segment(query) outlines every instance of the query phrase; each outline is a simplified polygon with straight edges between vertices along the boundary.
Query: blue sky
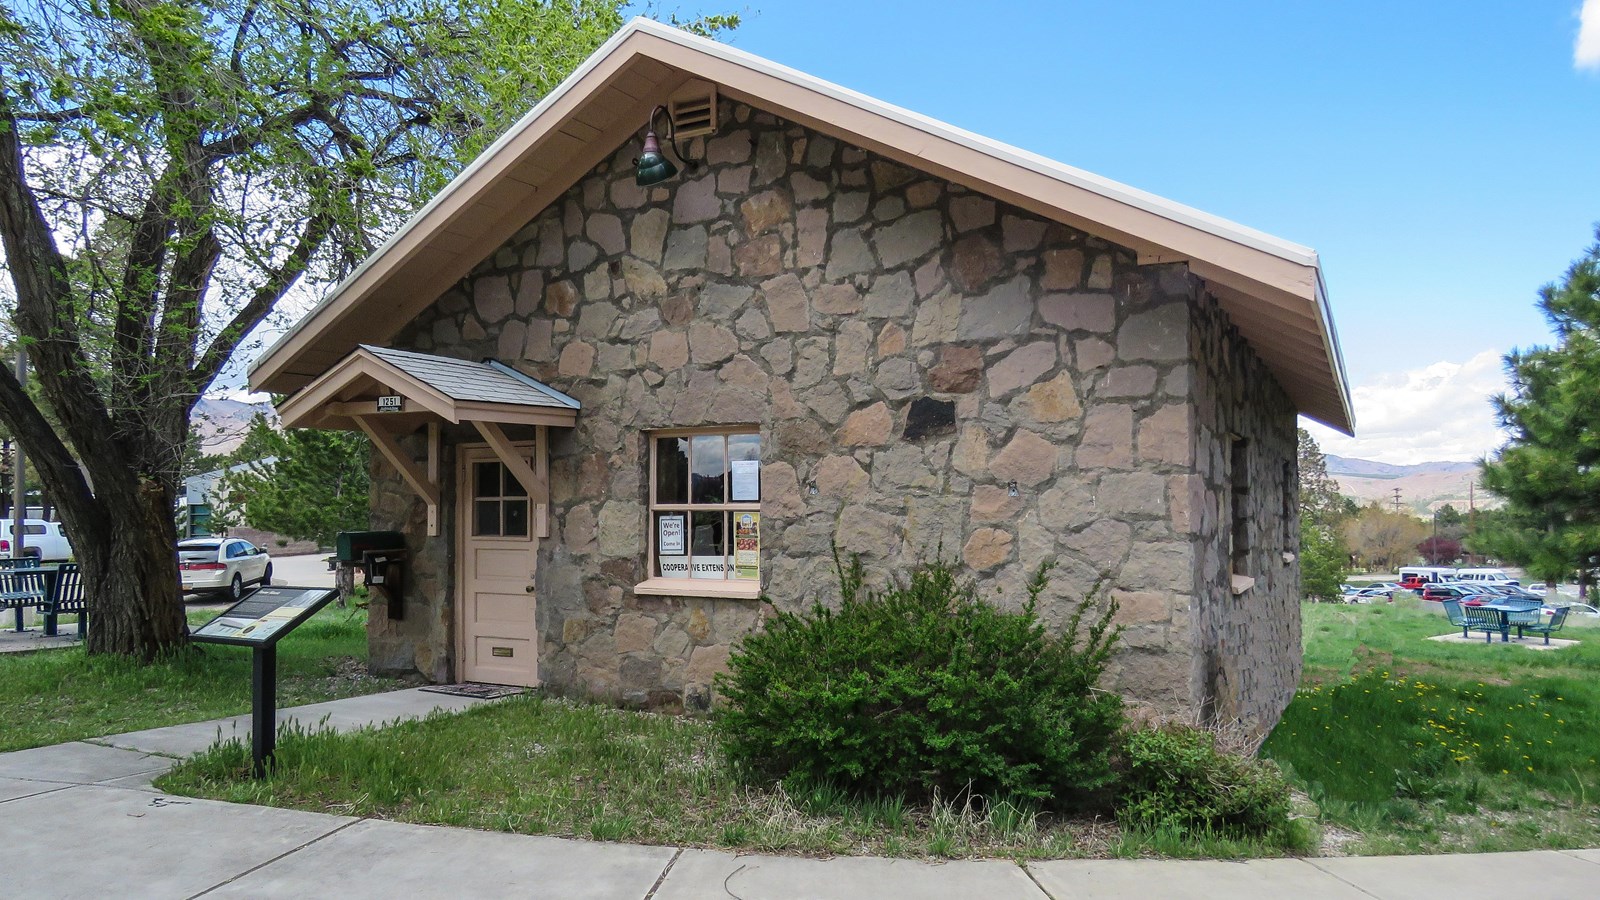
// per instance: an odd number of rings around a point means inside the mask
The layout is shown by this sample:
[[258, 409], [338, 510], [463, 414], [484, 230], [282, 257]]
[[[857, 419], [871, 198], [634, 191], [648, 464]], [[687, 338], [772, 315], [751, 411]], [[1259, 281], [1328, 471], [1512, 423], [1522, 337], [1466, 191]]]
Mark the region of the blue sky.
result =
[[1580, 0], [1426, 3], [1167, 2], [1163, 0], [994, 2], [956, 7], [934, 3], [769, 0], [742, 13], [743, 25], [727, 40], [735, 46], [915, 111], [1315, 248], [1321, 256], [1357, 406], [1358, 440], [1317, 432], [1330, 452], [1396, 462], [1471, 458], [1492, 449], [1498, 440], [1485, 398], [1502, 384], [1499, 356], [1509, 349], [1549, 340], [1534, 304], [1538, 287], [1554, 279], [1591, 243], [1600, 212], [1600, 70], [1575, 66]]

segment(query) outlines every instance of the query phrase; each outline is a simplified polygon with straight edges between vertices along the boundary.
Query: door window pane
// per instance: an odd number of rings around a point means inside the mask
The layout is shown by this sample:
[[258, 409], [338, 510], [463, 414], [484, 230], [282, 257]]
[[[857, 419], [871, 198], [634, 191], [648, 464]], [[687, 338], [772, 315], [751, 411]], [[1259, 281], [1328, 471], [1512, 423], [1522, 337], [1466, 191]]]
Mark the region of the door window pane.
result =
[[692, 443], [692, 474], [691, 503], [725, 503], [725, 485], [727, 473], [727, 465], [724, 436], [720, 435], [694, 436]]
[[528, 535], [528, 501], [524, 499], [508, 499], [502, 502], [504, 517], [503, 535], [508, 536], [524, 537]]
[[664, 504], [679, 504], [688, 502], [689, 463], [688, 456], [689, 438], [677, 437], [657, 438], [657, 469], [656, 502]]
[[481, 536], [498, 536], [500, 532], [500, 502], [496, 500], [476, 500], [474, 504], [474, 527], [473, 534]]
[[496, 497], [500, 495], [501, 480], [500, 475], [501, 464], [497, 462], [479, 462], [474, 464], [474, 497]]

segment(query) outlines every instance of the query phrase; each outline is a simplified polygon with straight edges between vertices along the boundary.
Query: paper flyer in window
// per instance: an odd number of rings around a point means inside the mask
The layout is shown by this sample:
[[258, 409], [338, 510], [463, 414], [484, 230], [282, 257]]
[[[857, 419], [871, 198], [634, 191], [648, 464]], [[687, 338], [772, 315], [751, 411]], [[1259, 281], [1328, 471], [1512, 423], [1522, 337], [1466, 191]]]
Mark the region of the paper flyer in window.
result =
[[658, 520], [658, 530], [657, 545], [659, 553], [663, 556], [685, 556], [686, 516], [680, 515], [661, 515]]
[[760, 462], [756, 460], [733, 460], [731, 464], [731, 502], [757, 502], [760, 498]]
[[760, 513], [742, 512], [734, 514], [734, 569], [736, 578], [758, 580], [760, 560]]

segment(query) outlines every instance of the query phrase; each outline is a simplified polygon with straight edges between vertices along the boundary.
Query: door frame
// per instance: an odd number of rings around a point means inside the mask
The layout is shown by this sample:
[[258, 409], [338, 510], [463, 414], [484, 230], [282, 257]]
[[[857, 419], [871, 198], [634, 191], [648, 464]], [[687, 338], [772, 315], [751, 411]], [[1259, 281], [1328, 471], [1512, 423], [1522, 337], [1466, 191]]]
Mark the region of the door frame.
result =
[[[453, 676], [457, 682], [463, 681], [466, 655], [465, 624], [467, 585], [465, 570], [471, 526], [471, 466], [473, 462], [499, 460], [495, 448], [486, 442], [457, 444], [455, 472], [455, 535], [452, 542], [455, 561], [453, 579], [456, 601], [452, 617], [454, 653]], [[533, 565], [532, 576], [536, 585], [541, 536], [537, 515], [538, 497], [535, 493], [537, 486], [527, 486], [529, 493], [529, 542]], [[532, 468], [548, 480], [548, 464], [544, 449], [546, 441], [510, 441], [515, 450], [533, 457]], [[536, 590], [533, 594], [534, 614], [534, 645], [532, 678], [536, 686], [541, 683], [539, 659], [542, 644], [537, 623], [539, 596]], [[479, 458], [478, 451], [487, 454], [487, 459]], [[541, 428], [541, 438], [546, 432]]]

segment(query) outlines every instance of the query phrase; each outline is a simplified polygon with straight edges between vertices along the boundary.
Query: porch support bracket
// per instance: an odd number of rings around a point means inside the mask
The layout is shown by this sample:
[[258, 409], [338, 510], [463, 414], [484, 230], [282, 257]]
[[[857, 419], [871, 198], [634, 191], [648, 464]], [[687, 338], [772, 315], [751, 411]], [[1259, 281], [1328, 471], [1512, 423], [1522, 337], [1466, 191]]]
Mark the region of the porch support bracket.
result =
[[436, 426], [428, 429], [428, 469], [425, 473], [403, 450], [393, 436], [375, 426], [367, 416], [353, 416], [353, 420], [390, 464], [396, 469], [412, 489], [427, 505], [428, 536], [437, 536], [439, 528], [439, 492], [437, 481], [439, 431]]

